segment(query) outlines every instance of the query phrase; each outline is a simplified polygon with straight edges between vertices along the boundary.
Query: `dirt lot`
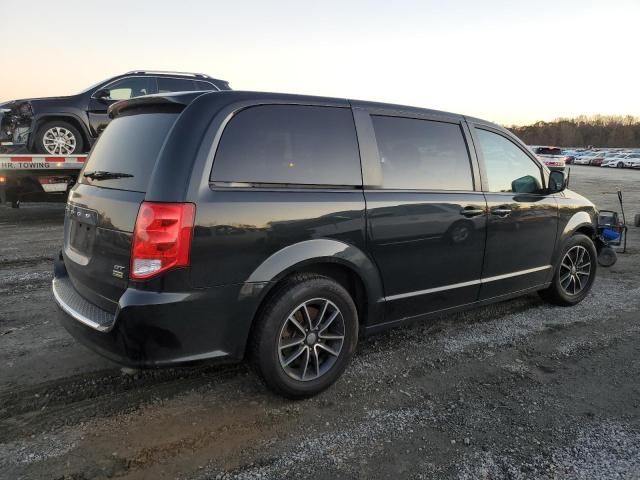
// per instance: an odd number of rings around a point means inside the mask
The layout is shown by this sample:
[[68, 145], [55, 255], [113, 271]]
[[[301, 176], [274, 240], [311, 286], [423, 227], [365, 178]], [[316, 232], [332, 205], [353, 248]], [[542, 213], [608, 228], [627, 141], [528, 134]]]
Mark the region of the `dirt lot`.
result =
[[[570, 309], [546, 306], [534, 295], [364, 339], [352, 365], [334, 388], [311, 400], [291, 403], [269, 394], [246, 366], [199, 366], [186, 369], [126, 372], [77, 344], [49, 314], [56, 308], [50, 294], [51, 262], [62, 240], [62, 205], [39, 204], [15, 210], [0, 208], [0, 477], [37, 479], [122, 477], [131, 478], [327, 478], [580, 478], [640, 478], [640, 228], [630, 228], [630, 249], [611, 270], [601, 269], [592, 293], [581, 305]], [[615, 188], [623, 186], [629, 216], [640, 212], [640, 172], [577, 166], [572, 169], [572, 188], [594, 200], [602, 208], [616, 208]]]

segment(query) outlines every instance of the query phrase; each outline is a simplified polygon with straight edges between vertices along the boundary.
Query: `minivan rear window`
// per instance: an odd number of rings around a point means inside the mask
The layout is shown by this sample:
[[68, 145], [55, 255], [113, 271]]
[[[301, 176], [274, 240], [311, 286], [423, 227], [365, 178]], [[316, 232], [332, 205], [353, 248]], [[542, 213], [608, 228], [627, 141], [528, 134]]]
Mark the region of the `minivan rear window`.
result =
[[131, 177], [91, 179], [82, 175], [80, 179], [81, 183], [109, 188], [132, 191], [145, 192], [159, 153], [169, 131], [178, 117], [178, 113], [147, 113], [119, 117], [112, 121], [101, 135], [88, 158], [83, 174], [100, 171], [129, 175]]
[[359, 153], [353, 117], [350, 109], [333, 107], [290, 105], [262, 105], [243, 110], [232, 119], [224, 131], [217, 150], [211, 176], [212, 182], [264, 184], [357, 186], [362, 184]]

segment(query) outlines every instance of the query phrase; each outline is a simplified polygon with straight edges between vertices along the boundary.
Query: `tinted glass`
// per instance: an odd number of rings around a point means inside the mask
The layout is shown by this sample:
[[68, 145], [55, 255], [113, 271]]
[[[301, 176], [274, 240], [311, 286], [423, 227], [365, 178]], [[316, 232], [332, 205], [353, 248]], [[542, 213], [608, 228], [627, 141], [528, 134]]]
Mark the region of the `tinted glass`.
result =
[[196, 90], [193, 80], [187, 79], [169, 78], [157, 77], [158, 87], [158, 93], [164, 93], [186, 91], [192, 91]]
[[361, 174], [355, 128], [351, 110], [346, 108], [282, 105], [269, 105], [253, 107], [240, 112], [230, 121], [223, 134], [216, 155], [211, 180], [229, 182], [334, 185], [361, 185]]
[[81, 176], [81, 183], [117, 189], [145, 192], [159, 153], [164, 141], [178, 114], [153, 113], [128, 116], [117, 118], [110, 123], [101, 135], [93, 148], [83, 172], [104, 171], [129, 174], [133, 177], [115, 179], [93, 180]]
[[206, 91], [211, 90], [218, 90], [212, 83], [203, 81], [196, 81], [198, 80], [194, 81], [198, 90], [202, 90]]
[[119, 80], [106, 87], [110, 93], [109, 98], [115, 100], [124, 100], [154, 93], [151, 91], [149, 78], [141, 77], [132, 77]]
[[476, 129], [477, 134], [483, 155], [490, 192], [536, 193], [542, 189], [540, 169], [519, 147], [503, 136], [484, 130]]
[[535, 153], [542, 155], [560, 155], [562, 154], [560, 149], [558, 148], [542, 147], [538, 147], [540, 148], [537, 148]]
[[372, 116], [383, 173], [383, 187], [389, 189], [473, 190], [472, 174], [466, 144], [459, 125], [433, 121], [383, 116]]

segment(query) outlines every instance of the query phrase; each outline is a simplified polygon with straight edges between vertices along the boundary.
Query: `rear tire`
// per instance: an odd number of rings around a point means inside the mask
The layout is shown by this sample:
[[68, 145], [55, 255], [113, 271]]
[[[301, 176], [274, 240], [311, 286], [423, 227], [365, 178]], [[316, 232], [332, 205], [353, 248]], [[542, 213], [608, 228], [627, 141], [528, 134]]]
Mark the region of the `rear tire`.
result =
[[341, 376], [354, 354], [358, 338], [358, 314], [353, 300], [345, 288], [330, 278], [313, 274], [296, 274], [279, 286], [262, 310], [251, 336], [249, 352], [251, 363], [268, 388], [276, 393], [292, 399], [306, 398], [317, 394], [328, 388]]
[[616, 166], [618, 168], [624, 168], [624, 163], [622, 162], [618, 162]]
[[76, 127], [69, 123], [64, 121], [53, 120], [42, 125], [37, 131], [35, 141], [36, 152], [41, 154], [61, 156], [80, 154], [84, 152], [84, 142], [81, 134]]
[[588, 294], [592, 286], [597, 270], [597, 251], [593, 242], [590, 238], [582, 234], [576, 234], [565, 241], [558, 259], [551, 285], [546, 289], [539, 292], [540, 296], [549, 303], [562, 306], [572, 306], [581, 302]]

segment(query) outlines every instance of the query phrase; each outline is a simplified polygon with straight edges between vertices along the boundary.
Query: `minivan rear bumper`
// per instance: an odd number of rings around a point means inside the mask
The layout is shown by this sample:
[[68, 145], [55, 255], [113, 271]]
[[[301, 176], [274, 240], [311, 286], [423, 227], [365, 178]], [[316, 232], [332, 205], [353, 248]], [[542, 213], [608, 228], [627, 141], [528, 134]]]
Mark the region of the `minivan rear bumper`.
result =
[[58, 315], [61, 323], [71, 335], [94, 351], [120, 364], [136, 368], [170, 366], [204, 360], [242, 360], [260, 288], [232, 285], [185, 292], [154, 292], [128, 288], [121, 297], [114, 315], [85, 300], [74, 287], [62, 261], [56, 261], [52, 289], [54, 297], [60, 308]]

